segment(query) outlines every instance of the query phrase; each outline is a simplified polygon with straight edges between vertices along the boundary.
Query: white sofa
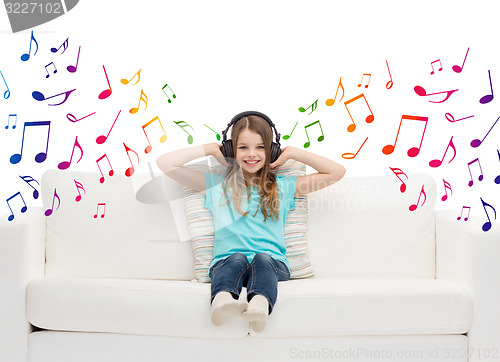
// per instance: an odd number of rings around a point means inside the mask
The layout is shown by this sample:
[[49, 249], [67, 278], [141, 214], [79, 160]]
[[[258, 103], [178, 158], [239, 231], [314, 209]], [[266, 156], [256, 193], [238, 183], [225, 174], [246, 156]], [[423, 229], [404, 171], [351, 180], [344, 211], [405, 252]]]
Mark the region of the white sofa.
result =
[[[500, 361], [500, 224], [495, 222], [489, 232], [482, 232], [483, 220], [472, 217], [467, 222], [457, 220], [456, 212], [435, 211], [436, 188], [432, 177], [422, 174], [409, 174], [406, 192], [401, 194], [398, 180], [393, 176], [358, 178], [346, 177], [335, 185], [308, 195], [308, 230], [309, 254], [316, 276], [279, 283], [278, 303], [263, 333], [254, 333], [241, 318], [232, 318], [219, 328], [210, 324], [210, 284], [194, 282], [193, 258], [181, 187], [163, 175], [149, 181], [150, 190], [164, 190], [152, 194], [141, 189], [143, 175], [107, 177], [102, 185], [99, 174], [51, 170], [43, 175], [41, 188], [44, 208], [32, 208], [8, 222], [6, 214], [0, 221], [0, 362], [80, 362], [253, 361], [257, 359], [273, 361], [319, 360], [366, 361]], [[59, 209], [56, 198], [53, 214], [46, 217], [43, 212], [52, 205], [55, 188], [61, 201]], [[408, 210], [417, 200], [423, 184], [427, 195], [414, 212]], [[80, 202], [76, 202], [75, 179], [85, 187]], [[97, 203], [106, 203], [105, 217], [101, 217], [104, 208]]]

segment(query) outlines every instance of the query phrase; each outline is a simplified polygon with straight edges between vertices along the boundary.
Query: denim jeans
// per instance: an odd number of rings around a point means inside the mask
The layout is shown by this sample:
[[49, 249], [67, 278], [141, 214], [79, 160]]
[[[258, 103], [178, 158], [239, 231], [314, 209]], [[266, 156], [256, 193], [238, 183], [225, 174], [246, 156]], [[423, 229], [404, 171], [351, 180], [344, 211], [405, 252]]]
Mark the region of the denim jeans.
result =
[[234, 253], [228, 257], [215, 263], [209, 270], [209, 274], [211, 278], [211, 303], [218, 292], [225, 291], [231, 293], [234, 298], [238, 299], [244, 285], [247, 289], [247, 298], [249, 302], [257, 294], [265, 296], [269, 303], [269, 313], [270, 315], [277, 299], [277, 293], [278, 281], [285, 281], [290, 279], [290, 274], [288, 268], [283, 262], [276, 260], [266, 253], [257, 253], [250, 264], [245, 254], [241, 253]]

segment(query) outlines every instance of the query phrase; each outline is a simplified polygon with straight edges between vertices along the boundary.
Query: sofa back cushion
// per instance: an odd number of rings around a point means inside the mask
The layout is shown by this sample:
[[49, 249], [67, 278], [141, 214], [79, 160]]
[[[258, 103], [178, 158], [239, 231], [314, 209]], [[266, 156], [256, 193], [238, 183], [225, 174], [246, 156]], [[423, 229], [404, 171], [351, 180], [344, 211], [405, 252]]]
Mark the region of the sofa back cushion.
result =
[[[80, 172], [49, 170], [43, 175], [41, 184], [43, 205], [46, 210], [52, 207], [55, 191], [58, 195], [54, 202], [53, 212], [46, 219], [46, 276], [170, 279], [190, 280], [194, 278], [194, 261], [189, 232], [185, 216], [182, 188], [174, 181], [160, 176], [152, 180], [149, 175], [135, 175], [131, 178], [116, 174], [109, 178], [107, 174], [104, 183], [100, 183], [100, 174]], [[139, 180], [150, 181], [146, 186], [152, 183], [153, 189], [164, 188], [165, 193], [157, 194], [159, 199], [155, 200], [155, 195], [144, 193]], [[136, 196], [141, 192], [153, 200], [150, 204], [138, 201]], [[75, 200], [81, 192], [80, 202]], [[155, 185], [155, 180], [159, 180], [159, 185]]]
[[[406, 186], [404, 194], [400, 190], [401, 183], [394, 175], [370, 177], [346, 177], [333, 185], [308, 195], [308, 207], [309, 211], [307, 235], [309, 242], [309, 256], [317, 277], [364, 277], [369, 276], [422, 277], [435, 278], [435, 221], [434, 212], [436, 193], [436, 186], [432, 177], [424, 174], [408, 174], [408, 179], [400, 175]], [[410, 206], [416, 204], [419, 198], [418, 207], [413, 211], [409, 210]], [[425, 203], [422, 191], [423, 186], [425, 194]]]

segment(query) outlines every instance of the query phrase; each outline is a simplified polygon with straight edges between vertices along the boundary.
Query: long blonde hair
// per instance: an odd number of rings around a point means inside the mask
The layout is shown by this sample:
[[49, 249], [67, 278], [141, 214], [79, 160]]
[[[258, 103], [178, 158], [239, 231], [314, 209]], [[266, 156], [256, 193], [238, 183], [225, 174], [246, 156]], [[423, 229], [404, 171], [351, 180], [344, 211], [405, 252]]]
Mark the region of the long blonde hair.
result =
[[[256, 174], [258, 192], [260, 196], [259, 204], [265, 221], [269, 218], [277, 220], [279, 217], [279, 191], [276, 180], [276, 175], [270, 171], [270, 156], [271, 144], [273, 140], [273, 135], [271, 127], [267, 121], [260, 117], [255, 115], [249, 115], [238, 120], [233, 126], [231, 132], [231, 138], [233, 146], [234, 158], [236, 154], [238, 138], [240, 134], [243, 130], [248, 129], [255, 132], [261, 136], [264, 144], [266, 158], [264, 165]], [[241, 203], [244, 193], [246, 192], [247, 201], [250, 201], [251, 190], [246, 184], [242, 174], [242, 170], [236, 161], [234, 161], [224, 181], [224, 194], [228, 196], [228, 190], [230, 195], [225, 202], [227, 205], [232, 199], [236, 209], [241, 215], [246, 216], [249, 212], [244, 212], [241, 207]], [[258, 214], [258, 208], [254, 215]]]

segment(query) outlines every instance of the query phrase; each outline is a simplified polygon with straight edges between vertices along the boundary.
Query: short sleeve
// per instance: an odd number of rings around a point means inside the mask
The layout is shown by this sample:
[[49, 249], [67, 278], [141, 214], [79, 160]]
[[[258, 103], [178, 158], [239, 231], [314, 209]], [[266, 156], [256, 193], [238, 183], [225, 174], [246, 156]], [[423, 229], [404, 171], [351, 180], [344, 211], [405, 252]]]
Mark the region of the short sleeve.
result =
[[205, 173], [205, 192], [204, 207], [210, 210], [212, 209], [212, 204], [218, 190], [224, 179], [224, 176], [217, 174]]
[[297, 176], [277, 176], [277, 180], [278, 186], [282, 194], [282, 200], [285, 206], [285, 210], [291, 210], [295, 208], [295, 192]]

